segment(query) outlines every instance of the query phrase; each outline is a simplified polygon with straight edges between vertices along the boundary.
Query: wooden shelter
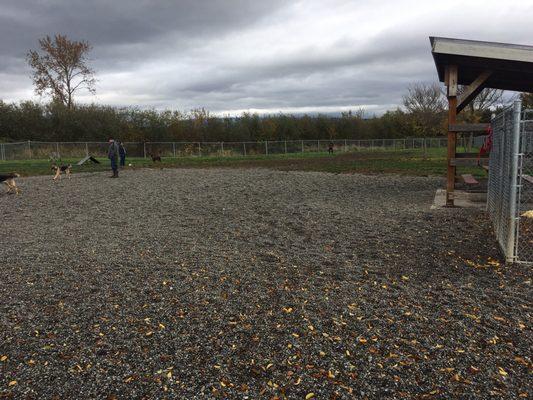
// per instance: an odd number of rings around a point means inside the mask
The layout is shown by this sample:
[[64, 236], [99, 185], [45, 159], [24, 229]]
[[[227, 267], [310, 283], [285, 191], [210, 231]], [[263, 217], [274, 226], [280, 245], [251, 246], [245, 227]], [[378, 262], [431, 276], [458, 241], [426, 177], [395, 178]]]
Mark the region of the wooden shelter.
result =
[[[457, 133], [481, 131], [488, 129], [486, 124], [457, 124], [457, 116], [484, 88], [489, 88], [525, 92], [533, 92], [533, 46], [529, 46], [448, 38], [436, 37], [430, 37], [432, 52], [440, 81], [446, 84], [449, 109], [448, 114], [448, 136], [446, 206], [454, 206], [454, 196], [456, 165], [469, 165], [478, 163], [477, 155], [467, 153], [457, 154], [456, 149]], [[463, 85], [467, 87], [462, 94], [458, 96], [458, 85]]]

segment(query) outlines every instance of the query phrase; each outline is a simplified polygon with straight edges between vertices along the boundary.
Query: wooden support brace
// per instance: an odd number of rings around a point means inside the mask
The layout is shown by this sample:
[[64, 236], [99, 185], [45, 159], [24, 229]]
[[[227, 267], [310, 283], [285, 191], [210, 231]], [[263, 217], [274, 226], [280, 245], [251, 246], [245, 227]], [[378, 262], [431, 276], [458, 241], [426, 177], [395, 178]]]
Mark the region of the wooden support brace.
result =
[[484, 71], [467, 87], [464, 93], [462, 93], [458, 100], [457, 113], [461, 112], [486, 86], [488, 78], [492, 75], [492, 71]]
[[470, 124], [454, 124], [449, 126], [449, 131], [460, 132], [487, 132], [489, 127], [490, 127], [490, 124], [484, 123], [474, 123]]

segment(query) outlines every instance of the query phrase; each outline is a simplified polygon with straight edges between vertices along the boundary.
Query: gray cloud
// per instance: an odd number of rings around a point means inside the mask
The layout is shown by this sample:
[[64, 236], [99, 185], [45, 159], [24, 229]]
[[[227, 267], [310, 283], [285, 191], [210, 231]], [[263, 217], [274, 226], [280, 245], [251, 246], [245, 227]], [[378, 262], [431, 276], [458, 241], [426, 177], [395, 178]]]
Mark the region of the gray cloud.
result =
[[269, 111], [303, 109], [342, 109], [362, 106], [379, 113], [398, 105], [407, 85], [415, 81], [435, 81], [436, 77], [427, 36], [435, 35], [528, 44], [533, 32], [528, 16], [533, 14], [533, 6], [518, 0], [508, 0], [505, 5], [495, 0], [473, 0], [467, 4], [454, 0], [441, 4], [411, 0], [383, 0], [365, 1], [343, 0], [270, 1], [240, 0], [153, 0], [147, 1], [20, 0], [1, 5], [0, 18], [0, 99], [16, 101], [31, 97], [30, 72], [24, 61], [26, 51], [37, 46], [37, 39], [47, 34], [63, 33], [74, 39], [88, 40], [93, 46], [91, 58], [99, 80], [96, 97], [81, 95], [79, 101], [145, 107], [189, 109], [202, 106], [217, 112], [250, 109]]

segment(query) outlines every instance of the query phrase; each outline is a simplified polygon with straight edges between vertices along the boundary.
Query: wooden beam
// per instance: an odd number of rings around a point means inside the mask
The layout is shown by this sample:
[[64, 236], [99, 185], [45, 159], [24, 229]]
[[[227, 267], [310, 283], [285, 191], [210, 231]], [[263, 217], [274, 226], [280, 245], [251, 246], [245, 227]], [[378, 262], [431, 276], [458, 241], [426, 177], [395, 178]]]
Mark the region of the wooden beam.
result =
[[461, 112], [486, 86], [488, 78], [492, 75], [492, 71], [484, 71], [468, 86], [463, 94], [459, 98], [457, 109], [457, 113]]
[[[446, 206], [450, 207], [454, 207], [454, 201], [455, 177], [456, 169], [454, 165], [452, 165], [451, 160], [455, 158], [457, 133], [450, 130], [448, 131], [447, 152], [447, 174], [446, 197]], [[457, 93], [458, 69], [456, 65], [450, 65], [446, 67], [445, 74], [446, 78], [448, 105], [448, 126], [456, 124], [457, 108]]]
[[455, 158], [473, 158], [477, 159], [478, 158], [487, 159], [490, 157], [486, 156], [479, 157], [479, 153], [465, 152], [459, 152], [461, 153], [456, 153]]
[[459, 166], [477, 166], [488, 165], [489, 161], [489, 159], [485, 157], [486, 158], [452, 158], [450, 161], [450, 165], [454, 167]]
[[445, 75], [445, 84], [447, 87], [447, 95], [448, 97], [452, 97], [457, 96], [458, 82], [458, 67], [455, 65], [451, 65], [446, 68]]
[[490, 126], [490, 124], [484, 123], [476, 123], [474, 124], [454, 124], [449, 126], [449, 130], [451, 131], [458, 132], [482, 132], [487, 131]]

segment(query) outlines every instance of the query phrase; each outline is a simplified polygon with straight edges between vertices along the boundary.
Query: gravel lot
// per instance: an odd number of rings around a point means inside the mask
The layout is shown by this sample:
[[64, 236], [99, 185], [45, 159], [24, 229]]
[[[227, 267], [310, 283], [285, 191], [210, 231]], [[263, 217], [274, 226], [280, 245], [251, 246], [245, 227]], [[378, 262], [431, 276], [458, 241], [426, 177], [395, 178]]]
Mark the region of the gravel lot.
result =
[[59, 399], [207, 398], [266, 399], [504, 398], [532, 397], [531, 267], [503, 265], [486, 216], [478, 210], [429, 210], [439, 178], [348, 175], [251, 169], [147, 169], [123, 172], [118, 180], [108, 179], [105, 173], [80, 174], [54, 184], [49, 177], [21, 178], [22, 196], [0, 194], [0, 398]]

